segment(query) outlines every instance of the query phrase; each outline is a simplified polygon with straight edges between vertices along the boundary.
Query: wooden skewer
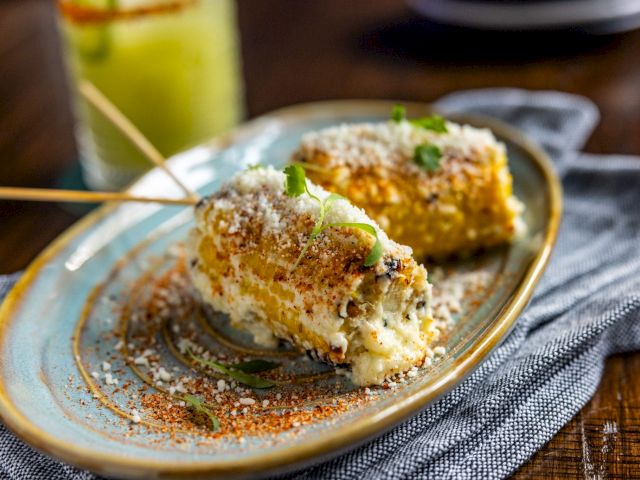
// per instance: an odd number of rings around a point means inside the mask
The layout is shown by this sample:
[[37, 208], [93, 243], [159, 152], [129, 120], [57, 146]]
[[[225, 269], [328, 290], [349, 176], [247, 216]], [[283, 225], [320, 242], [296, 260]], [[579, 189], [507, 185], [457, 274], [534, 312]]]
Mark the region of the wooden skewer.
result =
[[49, 189], [6, 187], [0, 187], [0, 199], [16, 200], [39, 201], [73, 202], [80, 203], [99, 203], [113, 201], [125, 201], [168, 204], [179, 205], [194, 205], [198, 202], [196, 198], [183, 198], [179, 199], [148, 197], [140, 197], [124, 192], [101, 192]]
[[162, 155], [155, 147], [125, 115], [97, 88], [90, 82], [86, 80], [80, 80], [79, 85], [79, 90], [86, 100], [98, 110], [118, 128], [150, 161], [165, 172], [184, 192], [189, 197], [197, 201], [198, 196], [185, 185], [170, 171], [166, 165], [166, 160]]

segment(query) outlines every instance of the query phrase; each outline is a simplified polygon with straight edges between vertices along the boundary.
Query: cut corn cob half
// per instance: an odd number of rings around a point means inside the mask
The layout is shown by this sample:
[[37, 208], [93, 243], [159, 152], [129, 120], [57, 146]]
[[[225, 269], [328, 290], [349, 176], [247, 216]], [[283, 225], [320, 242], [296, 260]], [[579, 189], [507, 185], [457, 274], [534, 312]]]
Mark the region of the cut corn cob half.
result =
[[[412, 247], [417, 259], [431, 258], [440, 259], [454, 255], [464, 256], [480, 249], [510, 242], [524, 227], [520, 215], [523, 205], [512, 195], [512, 179], [508, 169], [505, 146], [496, 140], [489, 130], [447, 122], [447, 133], [439, 133], [421, 128], [404, 120], [395, 122], [342, 125], [307, 134], [291, 159], [307, 167], [309, 178], [326, 189], [344, 196], [363, 209], [397, 242]], [[428, 172], [414, 161], [415, 147], [425, 145], [436, 145], [442, 154], [439, 167]]]
[[[317, 358], [335, 365], [351, 366], [352, 380], [357, 385], [379, 384], [392, 375], [422, 364], [432, 343], [439, 333], [430, 315], [431, 288], [425, 268], [414, 261], [410, 249], [394, 242], [362, 211], [343, 199], [335, 201], [325, 215], [327, 223], [368, 223], [374, 227], [383, 250], [382, 257], [371, 267], [364, 266], [365, 260], [375, 241], [374, 236], [357, 228], [334, 227], [324, 230], [311, 245], [297, 266], [297, 260], [319, 215], [319, 204], [307, 195], [291, 198], [284, 192], [285, 174], [270, 168], [261, 168], [238, 173], [215, 194], [203, 200], [196, 208], [196, 227], [190, 234], [189, 251], [193, 283], [205, 301], [215, 309], [228, 314], [233, 326], [251, 332], [256, 342], [273, 347], [279, 339], [284, 339]], [[309, 191], [323, 201], [329, 193], [307, 181]]]

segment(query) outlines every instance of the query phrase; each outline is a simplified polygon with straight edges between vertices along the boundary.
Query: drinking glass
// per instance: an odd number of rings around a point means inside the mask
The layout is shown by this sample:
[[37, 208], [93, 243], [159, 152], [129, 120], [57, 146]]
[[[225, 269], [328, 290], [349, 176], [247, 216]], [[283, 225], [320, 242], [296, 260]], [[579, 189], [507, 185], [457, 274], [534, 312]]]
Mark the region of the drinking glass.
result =
[[[59, 0], [60, 27], [65, 43], [64, 53], [74, 92], [79, 79], [87, 79], [103, 92], [166, 157], [202, 142], [237, 123], [243, 115], [243, 97], [234, 3], [230, 0]], [[149, 168], [150, 164], [122, 133], [76, 93], [74, 103], [77, 118], [76, 133], [84, 179], [91, 189], [119, 190]]]

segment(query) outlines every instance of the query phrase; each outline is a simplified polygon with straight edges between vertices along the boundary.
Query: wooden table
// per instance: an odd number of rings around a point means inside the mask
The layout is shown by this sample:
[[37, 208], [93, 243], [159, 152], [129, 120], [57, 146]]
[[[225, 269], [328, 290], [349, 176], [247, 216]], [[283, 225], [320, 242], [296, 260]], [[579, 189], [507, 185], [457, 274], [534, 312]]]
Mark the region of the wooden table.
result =
[[[248, 113], [251, 117], [287, 104], [334, 98], [386, 98], [431, 101], [450, 91], [469, 88], [511, 86], [532, 89], [556, 89], [585, 95], [599, 104], [602, 120], [585, 149], [592, 152], [640, 154], [640, 31], [607, 38], [592, 38], [576, 35], [493, 35], [456, 32], [430, 26], [416, 18], [401, 1], [329, 0], [311, 2], [243, 0], [239, 2], [239, 19], [243, 50]], [[56, 34], [54, 5], [47, 0], [1, 0], [0, 5], [0, 185], [51, 186], [62, 170], [73, 165], [76, 160], [70, 112]], [[640, 478], [640, 352], [609, 358], [600, 387], [592, 401], [514, 476], [518, 478], [584, 477], [589, 478]], [[78, 217], [58, 205], [0, 202], [0, 273], [22, 269], [50, 241]]]

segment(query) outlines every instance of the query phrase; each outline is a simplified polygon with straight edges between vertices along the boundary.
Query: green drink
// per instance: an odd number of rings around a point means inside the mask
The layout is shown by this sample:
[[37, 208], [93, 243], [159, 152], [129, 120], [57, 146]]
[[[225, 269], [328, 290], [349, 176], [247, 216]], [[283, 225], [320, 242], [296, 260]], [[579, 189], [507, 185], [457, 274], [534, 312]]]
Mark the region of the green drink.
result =
[[[62, 27], [67, 44], [66, 55], [74, 78], [89, 80], [117, 106], [166, 157], [202, 142], [237, 123], [242, 115], [242, 93], [238, 46], [236, 38], [234, 3], [230, 0], [175, 0], [171, 1], [99, 0], [60, 0]], [[149, 168], [149, 163], [127, 139], [98, 112], [77, 97], [77, 111], [79, 118], [77, 133], [85, 179], [93, 189], [119, 189]]]

